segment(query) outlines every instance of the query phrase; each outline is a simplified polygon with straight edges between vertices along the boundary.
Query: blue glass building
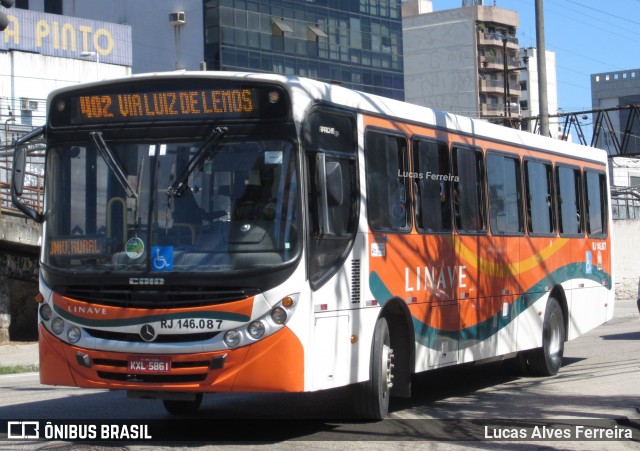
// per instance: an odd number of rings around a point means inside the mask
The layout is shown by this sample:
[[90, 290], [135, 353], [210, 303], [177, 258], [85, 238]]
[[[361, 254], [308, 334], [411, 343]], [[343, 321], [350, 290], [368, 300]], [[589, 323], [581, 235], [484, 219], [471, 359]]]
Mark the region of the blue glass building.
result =
[[204, 0], [205, 58], [208, 70], [251, 70], [304, 76], [329, 82], [339, 83], [347, 87], [404, 101], [401, 0]]

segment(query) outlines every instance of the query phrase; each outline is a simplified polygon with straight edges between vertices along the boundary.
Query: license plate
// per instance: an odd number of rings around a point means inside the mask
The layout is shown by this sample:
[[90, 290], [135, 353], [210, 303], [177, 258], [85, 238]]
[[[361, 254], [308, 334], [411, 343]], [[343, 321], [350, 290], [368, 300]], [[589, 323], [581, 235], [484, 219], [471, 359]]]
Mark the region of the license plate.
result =
[[128, 370], [133, 373], [138, 374], [146, 374], [150, 373], [155, 374], [166, 374], [170, 372], [171, 368], [171, 359], [167, 356], [128, 356]]

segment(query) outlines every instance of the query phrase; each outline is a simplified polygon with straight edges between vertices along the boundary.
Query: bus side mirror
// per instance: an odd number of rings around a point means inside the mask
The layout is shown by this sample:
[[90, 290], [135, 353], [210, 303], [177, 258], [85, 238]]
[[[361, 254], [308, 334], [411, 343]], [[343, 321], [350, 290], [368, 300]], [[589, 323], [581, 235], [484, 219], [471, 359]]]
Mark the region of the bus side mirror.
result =
[[31, 140], [36, 138], [44, 134], [44, 128], [40, 127], [17, 140], [15, 147], [12, 169], [11, 194], [12, 204], [28, 217], [39, 223], [44, 222], [44, 216], [31, 207], [22, 202], [20, 198], [23, 194], [24, 188], [24, 181], [26, 170], [26, 155], [27, 151], [25, 144]]
[[14, 154], [12, 173], [12, 191], [17, 197], [21, 197], [23, 195], [24, 181], [24, 177], [26, 166], [26, 149], [20, 146], [19, 148], [17, 145]]

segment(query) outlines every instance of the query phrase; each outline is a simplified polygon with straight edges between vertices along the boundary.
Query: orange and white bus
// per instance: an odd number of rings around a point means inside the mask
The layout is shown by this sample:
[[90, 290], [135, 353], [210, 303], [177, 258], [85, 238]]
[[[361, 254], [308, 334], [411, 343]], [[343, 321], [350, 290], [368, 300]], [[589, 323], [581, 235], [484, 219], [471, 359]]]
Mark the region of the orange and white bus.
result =
[[[452, 365], [501, 359], [530, 374], [554, 375], [561, 366], [564, 343], [611, 319], [614, 307], [609, 187], [606, 152], [302, 78], [265, 74], [198, 72], [141, 75], [59, 89], [49, 95], [46, 125], [17, 142], [12, 190], [14, 203], [27, 215], [43, 224], [39, 305], [40, 375], [43, 384], [126, 390], [134, 397], [158, 397], [172, 414], [198, 410], [204, 392], [309, 392], [353, 385], [358, 415], [371, 420], [387, 416], [390, 396], [410, 397], [412, 374]], [[22, 201], [27, 144], [43, 134], [47, 142], [44, 210], [38, 212]]]

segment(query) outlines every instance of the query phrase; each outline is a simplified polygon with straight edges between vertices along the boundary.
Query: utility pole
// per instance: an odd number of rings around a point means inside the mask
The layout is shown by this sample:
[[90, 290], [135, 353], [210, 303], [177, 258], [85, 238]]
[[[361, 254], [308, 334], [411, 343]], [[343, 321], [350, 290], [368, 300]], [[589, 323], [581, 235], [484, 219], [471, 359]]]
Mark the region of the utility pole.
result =
[[509, 82], [508, 59], [507, 43], [508, 41], [507, 37], [506, 30], [502, 37], [503, 47], [503, 68], [504, 90], [504, 114], [505, 118], [504, 123], [506, 125], [510, 125], [511, 114], [510, 107], [510, 95]]
[[538, 77], [538, 82], [540, 129], [540, 134], [544, 136], [549, 136], [549, 114], [548, 109], [547, 86], [546, 57], [544, 25], [543, 0], [535, 0], [536, 35], [537, 55]]

